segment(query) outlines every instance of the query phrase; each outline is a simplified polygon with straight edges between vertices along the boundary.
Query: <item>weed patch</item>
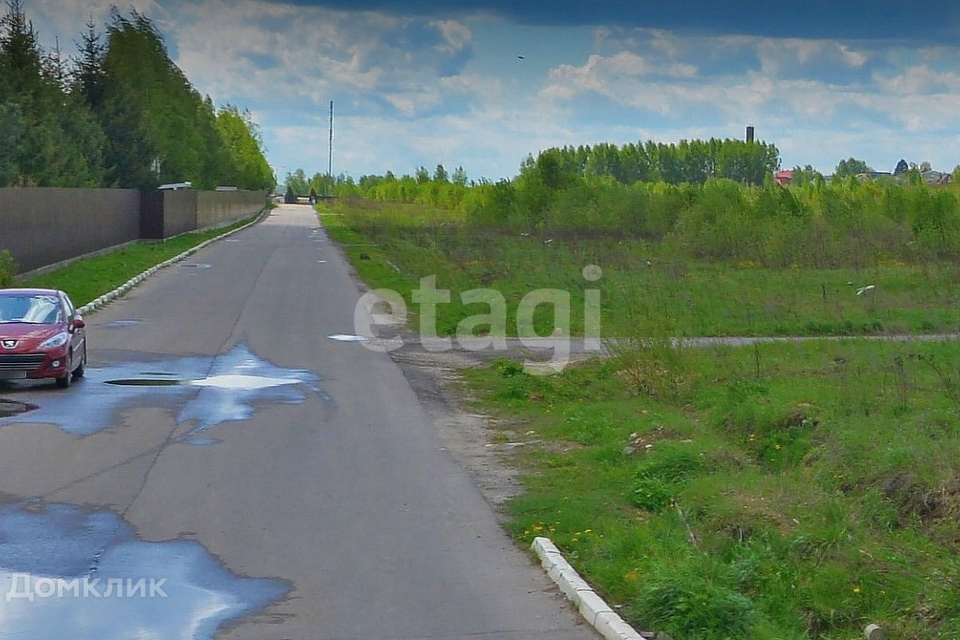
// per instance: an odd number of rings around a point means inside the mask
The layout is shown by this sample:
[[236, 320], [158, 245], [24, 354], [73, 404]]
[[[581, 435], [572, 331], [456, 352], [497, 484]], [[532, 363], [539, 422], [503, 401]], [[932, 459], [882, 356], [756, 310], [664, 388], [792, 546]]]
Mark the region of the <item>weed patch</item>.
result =
[[742, 637], [748, 634], [757, 617], [753, 604], [750, 599], [722, 585], [705, 578], [688, 568], [684, 571], [668, 572], [651, 578], [641, 590], [636, 599], [637, 613], [654, 626], [682, 638], [719, 638]]
[[636, 478], [631, 494], [631, 503], [639, 508], [658, 513], [675, 503], [680, 488], [689, 477], [696, 475], [704, 469], [706, 465], [704, 454], [695, 450], [688, 444], [664, 441], [646, 451], [636, 473]]

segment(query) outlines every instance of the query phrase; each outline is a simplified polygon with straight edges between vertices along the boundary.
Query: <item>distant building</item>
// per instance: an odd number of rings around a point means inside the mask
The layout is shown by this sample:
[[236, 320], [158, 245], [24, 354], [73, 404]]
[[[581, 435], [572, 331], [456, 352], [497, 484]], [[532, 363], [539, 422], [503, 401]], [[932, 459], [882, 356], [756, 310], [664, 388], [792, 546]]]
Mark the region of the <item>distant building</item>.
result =
[[774, 175], [774, 179], [777, 184], [781, 186], [786, 186], [790, 184], [792, 180], [793, 174], [793, 170], [779, 170]]
[[857, 178], [862, 181], [871, 180], [875, 180], [879, 178], [888, 177], [892, 175], [890, 172], [885, 172], [871, 171], [873, 172], [868, 172], [857, 174]]
[[949, 173], [945, 173], [933, 170], [929, 170], [921, 173], [921, 177], [924, 183], [930, 185], [939, 185], [950, 184], [953, 176]]

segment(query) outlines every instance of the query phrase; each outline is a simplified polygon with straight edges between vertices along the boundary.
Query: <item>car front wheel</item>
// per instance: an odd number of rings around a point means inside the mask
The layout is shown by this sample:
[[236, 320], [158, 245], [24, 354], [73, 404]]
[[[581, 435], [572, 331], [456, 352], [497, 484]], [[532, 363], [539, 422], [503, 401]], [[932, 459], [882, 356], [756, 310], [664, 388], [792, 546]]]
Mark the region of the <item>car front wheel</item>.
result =
[[85, 368], [87, 361], [87, 352], [86, 345], [84, 342], [83, 349], [81, 359], [77, 367], [73, 370], [72, 375], [75, 378], [82, 378], [85, 373]]
[[72, 367], [72, 361], [66, 368], [65, 375], [60, 377], [56, 378], [56, 384], [58, 388], [62, 389], [66, 389], [70, 387], [72, 381], [73, 375], [71, 371]]

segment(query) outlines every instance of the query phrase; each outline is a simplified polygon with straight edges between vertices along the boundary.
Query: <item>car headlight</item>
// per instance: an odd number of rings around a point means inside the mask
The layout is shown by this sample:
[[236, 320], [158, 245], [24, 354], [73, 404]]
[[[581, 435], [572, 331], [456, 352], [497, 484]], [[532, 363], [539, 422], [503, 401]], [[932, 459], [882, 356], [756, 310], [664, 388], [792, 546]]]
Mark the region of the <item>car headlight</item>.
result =
[[39, 347], [40, 350], [54, 349], [62, 347], [69, 341], [69, 334], [66, 332], [61, 332], [43, 342]]

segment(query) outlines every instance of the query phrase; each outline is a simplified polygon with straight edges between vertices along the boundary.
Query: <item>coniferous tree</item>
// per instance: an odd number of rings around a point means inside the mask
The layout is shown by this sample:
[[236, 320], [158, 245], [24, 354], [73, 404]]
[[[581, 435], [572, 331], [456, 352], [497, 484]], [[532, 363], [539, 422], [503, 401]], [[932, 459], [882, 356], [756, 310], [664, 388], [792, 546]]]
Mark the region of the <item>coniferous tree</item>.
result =
[[7, 0], [7, 12], [0, 20], [0, 104], [6, 105], [5, 116], [15, 128], [7, 135], [15, 139], [3, 154], [2, 186], [13, 184], [24, 186], [99, 186], [102, 176], [100, 149], [102, 145], [102, 134], [81, 100], [77, 99], [68, 91], [66, 67], [58, 49], [46, 56], [42, 51], [32, 24], [25, 16], [21, 0]]
[[134, 10], [126, 17], [114, 8], [104, 36], [98, 32], [91, 16], [78, 43], [78, 55], [71, 61], [64, 61], [58, 44], [51, 52], [42, 51], [35, 30], [23, 11], [23, 0], [6, 0], [7, 13], [0, 18], [0, 186], [105, 186], [150, 189], [165, 181], [190, 181], [201, 188], [233, 183], [239, 187], [259, 190], [272, 188], [276, 180], [263, 154], [262, 141], [249, 115], [235, 110], [223, 120], [240, 119], [228, 137], [212, 100], [196, 91], [179, 68], [169, 58], [160, 33], [146, 16]]

